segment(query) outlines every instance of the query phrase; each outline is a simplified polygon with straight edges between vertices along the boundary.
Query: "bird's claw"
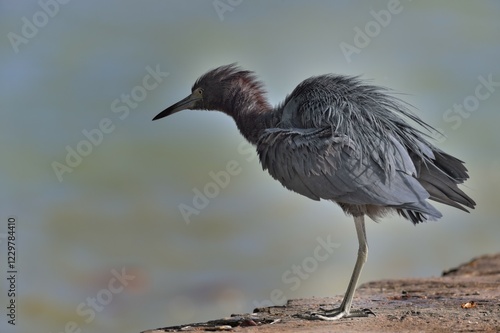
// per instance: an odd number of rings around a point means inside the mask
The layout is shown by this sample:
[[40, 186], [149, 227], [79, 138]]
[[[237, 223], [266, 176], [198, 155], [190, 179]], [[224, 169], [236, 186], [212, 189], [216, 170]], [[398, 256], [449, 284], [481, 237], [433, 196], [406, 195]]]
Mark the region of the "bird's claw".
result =
[[310, 318], [319, 320], [332, 321], [337, 320], [343, 318], [351, 318], [368, 317], [371, 315], [376, 316], [374, 312], [368, 308], [356, 310], [347, 311], [339, 308], [331, 309], [330, 310], [323, 308], [319, 308], [323, 312], [322, 314], [318, 313], [311, 313]]

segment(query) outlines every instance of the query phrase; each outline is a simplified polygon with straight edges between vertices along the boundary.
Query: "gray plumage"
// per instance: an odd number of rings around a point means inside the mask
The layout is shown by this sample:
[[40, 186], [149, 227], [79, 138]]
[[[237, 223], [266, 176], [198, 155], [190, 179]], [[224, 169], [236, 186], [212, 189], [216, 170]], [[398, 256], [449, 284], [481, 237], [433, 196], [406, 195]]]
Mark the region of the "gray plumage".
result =
[[[347, 213], [354, 216], [360, 247], [360, 251], [351, 282], [341, 307], [335, 310], [332, 316], [317, 315], [324, 320], [353, 316], [366, 316], [366, 312], [350, 312], [350, 306], [358, 278], [367, 253], [363, 216], [367, 215], [375, 220], [393, 211], [416, 224], [426, 220], [438, 219], [443, 215], [426, 200], [429, 199], [467, 211], [465, 207], [474, 208], [475, 202], [456, 186], [468, 179], [467, 170], [462, 161], [444, 152], [427, 141], [423, 132], [434, 129], [407, 109], [404, 103], [390, 94], [387, 89], [363, 83], [359, 78], [331, 74], [312, 77], [299, 84], [283, 103], [273, 108], [267, 102], [263, 87], [252, 72], [243, 70], [233, 64], [214, 69], [200, 77], [193, 86], [191, 95], [160, 113], [153, 119], [158, 119], [184, 109], [219, 110], [233, 117], [242, 135], [256, 147], [262, 166], [285, 187], [314, 200], [326, 199], [335, 202]], [[413, 127], [406, 120], [414, 122], [420, 129]]]
[[424, 139], [421, 132], [408, 124], [401, 116], [407, 117], [428, 130], [433, 128], [405, 108], [402, 102], [386, 93], [386, 89], [364, 84], [356, 78], [331, 75], [324, 75], [304, 80], [274, 112], [281, 114], [281, 120], [274, 128], [266, 129], [257, 142], [257, 148], [263, 167], [287, 188], [315, 200], [326, 199], [339, 203], [346, 213], [354, 215], [365, 214], [374, 219], [388, 212], [387, 208], [394, 208], [398, 213], [416, 223], [441, 217], [441, 213], [425, 200], [430, 199], [465, 210], [461, 205], [473, 208], [475, 202], [456, 186], [469, 177], [463, 162], [443, 152]]

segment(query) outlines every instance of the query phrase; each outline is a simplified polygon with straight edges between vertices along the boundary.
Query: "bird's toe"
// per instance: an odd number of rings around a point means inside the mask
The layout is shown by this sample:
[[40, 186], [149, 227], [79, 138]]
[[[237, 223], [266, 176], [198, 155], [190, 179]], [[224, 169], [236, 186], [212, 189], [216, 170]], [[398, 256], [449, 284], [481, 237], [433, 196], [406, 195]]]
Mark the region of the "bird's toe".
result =
[[368, 308], [356, 310], [349, 311], [338, 308], [328, 310], [323, 308], [319, 308], [323, 313], [311, 313], [310, 318], [311, 319], [330, 321], [334, 321], [343, 318], [353, 318], [368, 317], [371, 315], [376, 316], [374, 312]]

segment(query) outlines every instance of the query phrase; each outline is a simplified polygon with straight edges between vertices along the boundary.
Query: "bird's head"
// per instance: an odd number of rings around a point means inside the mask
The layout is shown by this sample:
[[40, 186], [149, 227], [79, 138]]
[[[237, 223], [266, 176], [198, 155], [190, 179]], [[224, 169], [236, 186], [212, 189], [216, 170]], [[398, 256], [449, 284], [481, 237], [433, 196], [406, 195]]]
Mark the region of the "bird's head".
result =
[[180, 101], [167, 108], [156, 116], [153, 120], [156, 120], [173, 114], [183, 110], [220, 110], [224, 99], [224, 92], [228, 90], [231, 80], [237, 73], [242, 71], [234, 64], [223, 66], [217, 68], [209, 71], [196, 80], [191, 90], [191, 94]]
[[205, 90], [202, 86], [193, 86], [192, 93], [185, 98], [167, 108], [154, 117], [153, 120], [160, 119], [186, 109], [206, 109], [203, 107]]
[[[191, 94], [185, 98], [167, 108], [152, 119], [155, 120], [168, 116], [183, 110], [218, 110], [231, 115], [234, 109], [242, 106], [242, 99], [234, 98], [236, 94], [246, 91], [258, 100], [263, 99], [264, 92], [260, 83], [256, 79], [253, 72], [244, 70], [234, 64], [230, 64], [213, 69], [206, 73], [196, 80], [191, 90]], [[240, 98], [246, 96], [246, 94], [240, 94]]]

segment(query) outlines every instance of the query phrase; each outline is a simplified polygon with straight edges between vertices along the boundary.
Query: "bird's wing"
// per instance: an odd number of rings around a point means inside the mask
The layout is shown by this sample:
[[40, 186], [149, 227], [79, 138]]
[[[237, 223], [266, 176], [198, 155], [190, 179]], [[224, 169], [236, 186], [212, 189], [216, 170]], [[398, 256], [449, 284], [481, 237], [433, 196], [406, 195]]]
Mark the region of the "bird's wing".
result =
[[[363, 150], [373, 140], [390, 141], [394, 139], [400, 143], [408, 150], [424, 161], [429, 161], [434, 158], [433, 151], [434, 147], [421, 137], [422, 132], [408, 124], [404, 119], [409, 119], [425, 129], [433, 130], [434, 129], [412, 113], [401, 100], [389, 94], [390, 90], [380, 87], [369, 85], [362, 82], [356, 77], [350, 77], [338, 75], [323, 75], [305, 80], [297, 86], [281, 106], [281, 123], [276, 127], [285, 128], [317, 128], [332, 127], [334, 131], [347, 136]], [[389, 140], [389, 134], [394, 137]]]
[[324, 128], [274, 128], [264, 131], [257, 144], [257, 149], [263, 168], [268, 170], [270, 174], [287, 188], [315, 200], [326, 199], [348, 204], [361, 205], [368, 204], [395, 207], [405, 209], [412, 209], [437, 217], [441, 214], [424, 200], [430, 196], [413, 176], [415, 168], [406, 150], [395, 138], [382, 143], [374, 141], [367, 147], [360, 148], [352, 139], [344, 134], [337, 133], [330, 127]]

